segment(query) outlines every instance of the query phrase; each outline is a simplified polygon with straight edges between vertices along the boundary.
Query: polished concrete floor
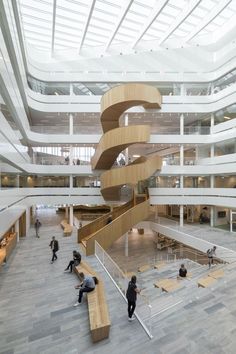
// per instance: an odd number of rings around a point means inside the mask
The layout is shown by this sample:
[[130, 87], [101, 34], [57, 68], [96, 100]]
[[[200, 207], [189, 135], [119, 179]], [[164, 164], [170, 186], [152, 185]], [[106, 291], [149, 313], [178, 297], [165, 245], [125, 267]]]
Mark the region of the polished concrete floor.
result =
[[[236, 304], [235, 300], [236, 282], [236, 268], [233, 263], [225, 268], [225, 277], [219, 281], [211, 289], [198, 289], [195, 282], [187, 283], [173, 295], [182, 300], [181, 304], [170, 311], [166, 311], [153, 318], [153, 332], [154, 338], [150, 340], [137, 320], [131, 323], [127, 322], [126, 304], [114, 285], [94, 256], [87, 257], [86, 261], [96, 268], [104, 279], [112, 326], [109, 339], [93, 344], [90, 337], [87, 305], [85, 300], [79, 309], [73, 307], [77, 292], [73, 289], [77, 281], [75, 274], [69, 274], [62, 272], [71, 256], [72, 249], [77, 249], [75, 231], [71, 237], [63, 237], [59, 224], [60, 216], [49, 210], [39, 211], [39, 216], [43, 226], [40, 231], [40, 239], [35, 238], [33, 227], [28, 236], [21, 240], [9, 261], [2, 269], [0, 273], [0, 354], [34, 354], [43, 353], [47, 354], [58, 353], [68, 354], [83, 353], [104, 353], [159, 354], [193, 354], [208, 353], [217, 354], [224, 353], [235, 354], [236, 349]], [[60, 248], [58, 259], [54, 264], [50, 264], [51, 253], [48, 245], [53, 235], [59, 240]], [[138, 279], [139, 283], [151, 282], [152, 271], [143, 274]], [[154, 294], [154, 289], [150, 287], [153, 297], [157, 296], [156, 300], [159, 304], [165, 300], [165, 294]], [[160, 277], [175, 270], [169, 268], [164, 270]]]

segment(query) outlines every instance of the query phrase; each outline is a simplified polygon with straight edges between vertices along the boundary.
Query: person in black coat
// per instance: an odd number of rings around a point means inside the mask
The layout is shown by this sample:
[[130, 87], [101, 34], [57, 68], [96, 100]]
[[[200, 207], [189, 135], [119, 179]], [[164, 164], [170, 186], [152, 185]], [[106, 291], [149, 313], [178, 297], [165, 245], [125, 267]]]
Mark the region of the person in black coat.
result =
[[36, 219], [34, 226], [35, 227], [36, 237], [40, 238], [38, 237], [40, 237], [39, 234], [39, 230], [41, 226], [41, 221], [40, 223], [39, 219]]
[[67, 267], [64, 271], [67, 272], [70, 268], [70, 274], [72, 271], [73, 266], [78, 266], [80, 264], [81, 260], [81, 255], [78, 251], [74, 250], [73, 251], [73, 260], [70, 261]]
[[182, 278], [187, 276], [187, 269], [186, 269], [184, 264], [181, 264], [181, 266], [179, 270], [179, 277], [181, 277]]
[[51, 241], [49, 245], [51, 247], [52, 253], [52, 258], [51, 263], [55, 262], [54, 261], [54, 260], [58, 260], [56, 259], [58, 258], [56, 254], [59, 249], [59, 244], [57, 240], [56, 241], [55, 236], [53, 236]]
[[141, 289], [138, 289], [136, 283], [136, 277], [134, 274], [131, 278], [131, 280], [128, 285], [128, 288], [126, 293], [126, 297], [128, 301], [128, 319], [129, 321], [133, 321], [134, 319], [133, 315], [136, 305], [137, 293], [141, 293]]

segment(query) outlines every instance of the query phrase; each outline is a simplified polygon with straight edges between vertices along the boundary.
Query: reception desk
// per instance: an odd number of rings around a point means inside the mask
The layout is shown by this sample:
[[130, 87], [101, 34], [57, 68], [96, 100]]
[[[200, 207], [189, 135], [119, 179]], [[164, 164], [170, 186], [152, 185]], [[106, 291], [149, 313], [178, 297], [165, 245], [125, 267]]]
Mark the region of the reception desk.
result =
[[8, 233], [1, 239], [0, 246], [1, 244], [0, 253], [0, 266], [5, 262], [7, 261], [10, 255], [15, 247], [17, 243], [17, 234], [14, 232], [10, 232], [12, 233]]

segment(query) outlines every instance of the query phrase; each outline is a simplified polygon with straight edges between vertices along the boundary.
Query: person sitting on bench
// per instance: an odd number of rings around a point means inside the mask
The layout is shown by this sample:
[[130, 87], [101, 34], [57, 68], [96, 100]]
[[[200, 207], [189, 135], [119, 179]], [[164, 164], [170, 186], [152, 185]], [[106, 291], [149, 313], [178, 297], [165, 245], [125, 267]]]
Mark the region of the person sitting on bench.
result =
[[74, 266], [78, 266], [80, 264], [81, 260], [81, 255], [78, 251], [74, 250], [73, 253], [73, 260], [70, 261], [67, 267], [64, 271], [66, 272], [70, 269], [71, 274], [72, 272], [73, 265]]
[[81, 289], [79, 290], [79, 294], [78, 303], [77, 301], [74, 305], [74, 307], [76, 307], [81, 304], [82, 299], [84, 291], [85, 292], [90, 292], [94, 290], [95, 288], [95, 282], [94, 277], [87, 275], [85, 276], [83, 272], [82, 271], [79, 275], [80, 279], [82, 279], [81, 283], [79, 285], [75, 286], [75, 289]]
[[181, 264], [181, 266], [179, 270], [179, 277], [181, 277], [182, 278], [187, 276], [187, 269], [186, 269], [184, 264]]

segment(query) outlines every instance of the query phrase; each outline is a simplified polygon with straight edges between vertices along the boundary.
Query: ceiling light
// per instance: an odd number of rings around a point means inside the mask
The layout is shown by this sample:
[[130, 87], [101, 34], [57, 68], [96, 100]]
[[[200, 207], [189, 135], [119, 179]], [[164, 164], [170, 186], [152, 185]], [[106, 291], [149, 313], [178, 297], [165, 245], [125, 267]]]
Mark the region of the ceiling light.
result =
[[230, 117], [226, 116], [224, 116], [224, 119], [228, 120], [232, 119]]
[[139, 155], [133, 155], [134, 158], [139, 158], [141, 156]]

